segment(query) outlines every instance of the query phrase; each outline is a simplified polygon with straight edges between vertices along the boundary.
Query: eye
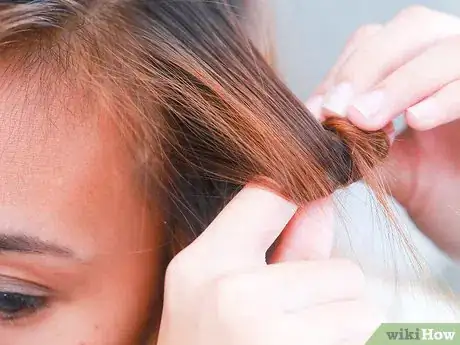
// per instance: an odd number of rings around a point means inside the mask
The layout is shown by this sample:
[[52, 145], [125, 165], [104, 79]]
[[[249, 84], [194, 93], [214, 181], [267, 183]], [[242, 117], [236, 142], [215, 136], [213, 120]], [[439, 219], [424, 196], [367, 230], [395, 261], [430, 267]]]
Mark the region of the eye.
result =
[[11, 321], [27, 317], [48, 306], [52, 294], [51, 290], [43, 286], [21, 279], [0, 275], [0, 321]]
[[42, 308], [46, 306], [47, 299], [43, 296], [36, 296], [26, 295], [18, 293], [0, 292], [0, 318], [4, 320], [12, 320], [30, 315]]

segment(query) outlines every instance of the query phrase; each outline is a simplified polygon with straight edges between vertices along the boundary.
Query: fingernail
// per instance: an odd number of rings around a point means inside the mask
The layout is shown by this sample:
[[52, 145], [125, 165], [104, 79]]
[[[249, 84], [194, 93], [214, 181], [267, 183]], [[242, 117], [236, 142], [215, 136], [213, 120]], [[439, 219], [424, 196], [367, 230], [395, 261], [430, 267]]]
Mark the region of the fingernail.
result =
[[311, 97], [305, 104], [307, 108], [312, 114], [316, 119], [320, 120], [322, 111], [322, 106], [324, 101], [324, 97], [319, 95], [318, 95]]
[[436, 126], [439, 121], [439, 116], [440, 112], [438, 103], [434, 97], [431, 97], [407, 109], [407, 116], [412, 118], [410, 122], [414, 123], [415, 121], [418, 128], [429, 129]]
[[369, 119], [375, 116], [380, 110], [382, 108], [385, 96], [383, 90], [376, 90], [369, 93], [360, 96], [352, 102], [351, 106], [364, 118]]
[[325, 96], [323, 107], [324, 111], [331, 114], [342, 117], [346, 116], [346, 112], [349, 105], [354, 96], [354, 89], [350, 83], [341, 83], [335, 87], [329, 92]]

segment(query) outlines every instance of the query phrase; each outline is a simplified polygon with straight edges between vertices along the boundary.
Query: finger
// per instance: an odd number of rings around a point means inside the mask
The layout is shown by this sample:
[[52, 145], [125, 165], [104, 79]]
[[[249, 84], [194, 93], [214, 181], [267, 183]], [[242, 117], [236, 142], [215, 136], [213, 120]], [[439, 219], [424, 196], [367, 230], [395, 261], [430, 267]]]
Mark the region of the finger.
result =
[[383, 26], [379, 24], [370, 24], [364, 26], [357, 30], [347, 42], [335, 65], [330, 70], [320, 85], [315, 90], [312, 95], [306, 103], [306, 107], [310, 110], [315, 117], [320, 120], [322, 119], [322, 106], [324, 102], [324, 95], [330, 88], [334, 84], [336, 75], [348, 58], [357, 48], [361, 44], [373, 36], [383, 28]]
[[334, 237], [333, 231], [334, 225], [334, 219], [332, 199], [329, 198], [316, 201], [311, 203], [299, 210], [289, 223], [281, 235], [279, 243], [274, 252], [271, 262], [278, 262], [298, 260], [319, 260], [329, 258], [331, 253]]
[[323, 94], [328, 91], [335, 81], [337, 74], [340, 70], [349, 57], [359, 46], [365, 42], [371, 37], [382, 30], [383, 26], [380, 24], [370, 24], [362, 27], [357, 30], [347, 42], [335, 65], [331, 69], [326, 76], [323, 81], [316, 89], [313, 94]]
[[427, 130], [442, 125], [460, 118], [460, 81], [457, 80], [449, 84], [433, 95], [423, 100], [410, 108], [406, 112], [406, 116], [407, 124], [411, 127], [418, 130]]
[[365, 283], [363, 274], [359, 267], [347, 260], [334, 259], [326, 261], [308, 261], [289, 262], [270, 265], [258, 270], [223, 279], [219, 285], [224, 296], [223, 300], [228, 307], [246, 304], [259, 312], [279, 312], [296, 313], [316, 305], [343, 300], [357, 299], [363, 294]]
[[265, 253], [282, 231], [297, 210], [297, 206], [272, 191], [255, 186], [249, 185], [239, 192], [215, 219], [200, 237], [193, 244], [195, 252], [199, 251], [200, 255], [211, 260], [237, 266], [243, 264], [265, 264]]
[[460, 78], [460, 37], [450, 39], [432, 47], [422, 54], [398, 69], [379, 84], [374, 90], [361, 96], [354, 101], [348, 110], [348, 116], [351, 121], [363, 129], [374, 130], [382, 128], [395, 117], [413, 105], [430, 96], [438, 90], [451, 82]]
[[345, 117], [347, 108], [354, 97], [370, 89], [399, 67], [417, 56], [429, 47], [440, 41], [450, 37], [454, 37], [460, 35], [460, 20], [453, 16], [417, 6], [403, 11], [392, 21], [388, 24], [370, 40], [361, 45], [347, 60], [336, 77], [336, 83], [326, 96], [327, 102], [323, 105], [326, 111]]

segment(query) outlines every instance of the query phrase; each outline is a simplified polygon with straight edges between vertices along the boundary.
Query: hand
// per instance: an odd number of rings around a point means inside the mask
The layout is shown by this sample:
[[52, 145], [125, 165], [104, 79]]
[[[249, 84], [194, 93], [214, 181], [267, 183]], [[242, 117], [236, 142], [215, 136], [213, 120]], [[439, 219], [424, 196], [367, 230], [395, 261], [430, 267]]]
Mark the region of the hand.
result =
[[[175, 258], [168, 267], [166, 281], [163, 313], [158, 344], [163, 345], [296, 345], [313, 344], [317, 345], [364, 344], [379, 324], [380, 319], [364, 297], [364, 281], [362, 272], [349, 261], [328, 259], [332, 244], [332, 230], [323, 228], [327, 223], [328, 201], [317, 202], [298, 212], [296, 206], [271, 192], [248, 185], [228, 205], [198, 239]], [[279, 244], [274, 253], [272, 263], [267, 266], [265, 252], [284, 229]]]
[[460, 152], [457, 148], [460, 143], [460, 19], [456, 17], [417, 6], [404, 10], [386, 25], [373, 25], [362, 28], [350, 40], [338, 62], [307, 104], [319, 118], [332, 114], [348, 117], [351, 122], [363, 129], [374, 130], [383, 128], [397, 116], [403, 113], [409, 128], [395, 142], [391, 150], [389, 160], [384, 167], [384, 172], [393, 195], [406, 208], [416, 224], [442, 248], [452, 255], [460, 256], [460, 233], [458, 229], [460, 204]]

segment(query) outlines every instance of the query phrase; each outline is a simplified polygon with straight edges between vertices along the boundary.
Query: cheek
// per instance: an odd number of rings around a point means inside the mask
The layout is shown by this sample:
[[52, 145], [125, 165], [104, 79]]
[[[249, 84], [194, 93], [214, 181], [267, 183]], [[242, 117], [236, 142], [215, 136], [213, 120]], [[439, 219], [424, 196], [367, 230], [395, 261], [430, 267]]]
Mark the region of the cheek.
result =
[[[77, 237], [85, 239], [86, 248], [90, 247], [94, 256], [83, 283], [71, 292], [72, 302], [62, 304], [60, 311], [56, 311], [55, 326], [46, 327], [47, 331], [54, 329], [65, 330], [70, 338], [75, 332], [78, 324], [78, 333], [83, 344], [133, 344], [148, 319], [158, 306], [152, 305], [162, 290], [161, 244], [162, 240], [159, 217], [151, 213], [140, 197], [133, 190], [131, 181], [127, 179], [128, 172], [112, 169], [112, 174], [108, 176], [106, 172], [97, 171], [66, 196], [73, 196], [65, 205], [60, 214], [67, 215], [66, 223], [74, 224], [81, 232]], [[42, 344], [66, 344], [62, 341], [43, 341]]]
[[[114, 149], [92, 149], [84, 151], [77, 145], [75, 150], [69, 145], [64, 153], [42, 158], [42, 169], [25, 177], [15, 190], [14, 199], [9, 198], [8, 203], [21, 204], [22, 218], [26, 215], [36, 224], [44, 224], [38, 227], [41, 236], [56, 240], [75, 249], [81, 257], [91, 258], [78, 275], [78, 283], [73, 286], [57, 286], [58, 294], [55, 302], [39, 317], [23, 326], [1, 327], [0, 343], [19, 345], [27, 344], [92, 345], [134, 345], [151, 314], [159, 311], [160, 306], [152, 305], [162, 290], [161, 248], [163, 240], [160, 217], [152, 211], [155, 207], [151, 205], [147, 206], [135, 185], [130, 162], [124, 162], [116, 145], [112, 145]], [[10, 181], [4, 188], [14, 185]], [[88, 139], [87, 135], [78, 135], [84, 138]]]
[[[85, 238], [86, 248], [91, 247], [94, 258], [87, 272], [84, 283], [72, 292], [73, 302], [63, 306], [54, 322], [59, 323], [58, 329], [66, 329], [69, 335], [76, 331], [75, 325], [79, 323], [78, 332], [81, 336], [81, 342], [89, 344], [133, 344], [150, 316], [159, 306], [152, 305], [162, 290], [162, 280], [161, 251], [163, 239], [160, 216], [151, 212], [154, 206], [147, 207], [138, 189], [133, 187], [135, 181], [128, 163], [120, 166], [120, 157], [106, 152], [103, 157], [95, 157], [91, 164], [91, 171], [87, 174], [79, 174], [78, 183], [66, 184], [70, 190], [65, 194], [67, 201], [61, 203], [60, 217], [66, 215], [66, 222], [74, 225], [79, 231], [79, 238]], [[64, 342], [50, 341], [40, 343], [59, 344]]]

